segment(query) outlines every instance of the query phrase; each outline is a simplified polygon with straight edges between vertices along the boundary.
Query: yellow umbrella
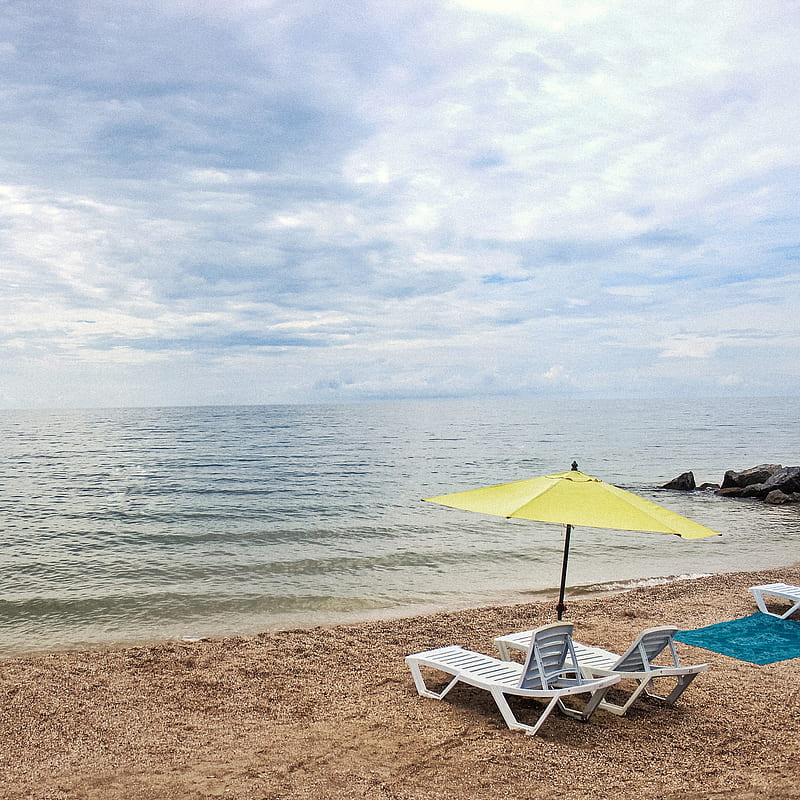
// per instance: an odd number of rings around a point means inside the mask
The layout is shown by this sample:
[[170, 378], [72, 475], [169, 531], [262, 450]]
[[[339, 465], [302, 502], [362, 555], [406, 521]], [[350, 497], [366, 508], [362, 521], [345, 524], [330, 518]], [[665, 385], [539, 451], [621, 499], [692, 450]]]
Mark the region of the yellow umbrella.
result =
[[697, 539], [721, 534], [648, 500], [579, 471], [574, 461], [571, 471], [428, 498], [424, 500], [454, 508], [499, 516], [565, 524], [566, 530], [559, 599], [557, 610], [559, 621], [565, 611], [564, 598], [571, 530], [575, 525], [598, 528], [675, 534], [685, 539]]

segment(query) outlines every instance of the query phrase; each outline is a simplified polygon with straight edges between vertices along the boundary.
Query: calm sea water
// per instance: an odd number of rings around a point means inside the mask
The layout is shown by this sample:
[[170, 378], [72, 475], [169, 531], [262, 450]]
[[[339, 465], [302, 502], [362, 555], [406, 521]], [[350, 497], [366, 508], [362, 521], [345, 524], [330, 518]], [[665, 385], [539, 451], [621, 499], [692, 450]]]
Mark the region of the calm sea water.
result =
[[775, 567], [798, 561], [800, 509], [719, 498], [712, 494], [663, 492], [654, 488], [689, 468], [700, 481], [720, 481], [725, 471], [764, 463], [800, 464], [796, 399], [757, 400], [586, 402], [494, 399], [477, 401], [433, 401], [331, 406], [222, 407], [0, 412], [2, 463], [0, 467], [0, 655], [47, 649], [255, 631], [554, 596], [559, 576], [563, 531], [558, 526], [493, 518], [422, 503], [421, 497], [566, 470], [575, 458], [583, 471], [641, 494], [726, 534], [692, 543], [673, 536], [576, 529], [572, 541], [569, 581], [572, 597], [608, 584], [625, 586], [648, 578]]

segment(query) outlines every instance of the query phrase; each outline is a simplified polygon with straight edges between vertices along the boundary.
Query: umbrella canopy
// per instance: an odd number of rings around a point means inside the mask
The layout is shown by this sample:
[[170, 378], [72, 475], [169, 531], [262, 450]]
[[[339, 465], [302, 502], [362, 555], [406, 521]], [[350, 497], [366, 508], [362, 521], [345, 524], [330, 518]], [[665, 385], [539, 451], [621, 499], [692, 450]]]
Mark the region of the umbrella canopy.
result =
[[427, 501], [459, 509], [505, 517], [564, 524], [566, 532], [558, 612], [558, 619], [562, 619], [570, 536], [573, 526], [676, 534], [685, 539], [698, 539], [721, 534], [639, 496], [581, 472], [575, 466], [571, 471], [423, 499]]

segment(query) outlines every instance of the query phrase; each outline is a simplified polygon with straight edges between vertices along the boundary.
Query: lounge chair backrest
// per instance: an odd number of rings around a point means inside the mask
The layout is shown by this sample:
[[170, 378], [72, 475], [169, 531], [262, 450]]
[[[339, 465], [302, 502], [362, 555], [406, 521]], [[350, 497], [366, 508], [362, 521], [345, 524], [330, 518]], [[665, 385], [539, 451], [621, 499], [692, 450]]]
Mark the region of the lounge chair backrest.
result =
[[572, 643], [573, 624], [569, 623], [553, 623], [539, 628], [533, 631], [531, 643], [520, 679], [520, 688], [550, 688], [550, 682], [562, 674], [565, 669], [573, 670], [580, 681], [580, 674]]
[[675, 626], [661, 626], [645, 630], [639, 635], [633, 644], [619, 659], [613, 667], [614, 671], [626, 671], [637, 672], [649, 670], [654, 660], [669, 646], [675, 666], [680, 666], [673, 639], [678, 630]]

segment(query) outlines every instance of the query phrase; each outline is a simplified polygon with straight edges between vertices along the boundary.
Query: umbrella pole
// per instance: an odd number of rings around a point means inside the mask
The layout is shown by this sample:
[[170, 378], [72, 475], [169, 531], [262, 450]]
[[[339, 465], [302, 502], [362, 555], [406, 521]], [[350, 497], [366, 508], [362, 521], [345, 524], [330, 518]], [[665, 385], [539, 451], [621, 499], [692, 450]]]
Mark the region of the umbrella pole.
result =
[[560, 621], [563, 615], [566, 610], [566, 606], [564, 602], [568, 560], [571, 532], [572, 528], [571, 524], [566, 524], [565, 538], [561, 578], [559, 597], [557, 608], [557, 619]]

